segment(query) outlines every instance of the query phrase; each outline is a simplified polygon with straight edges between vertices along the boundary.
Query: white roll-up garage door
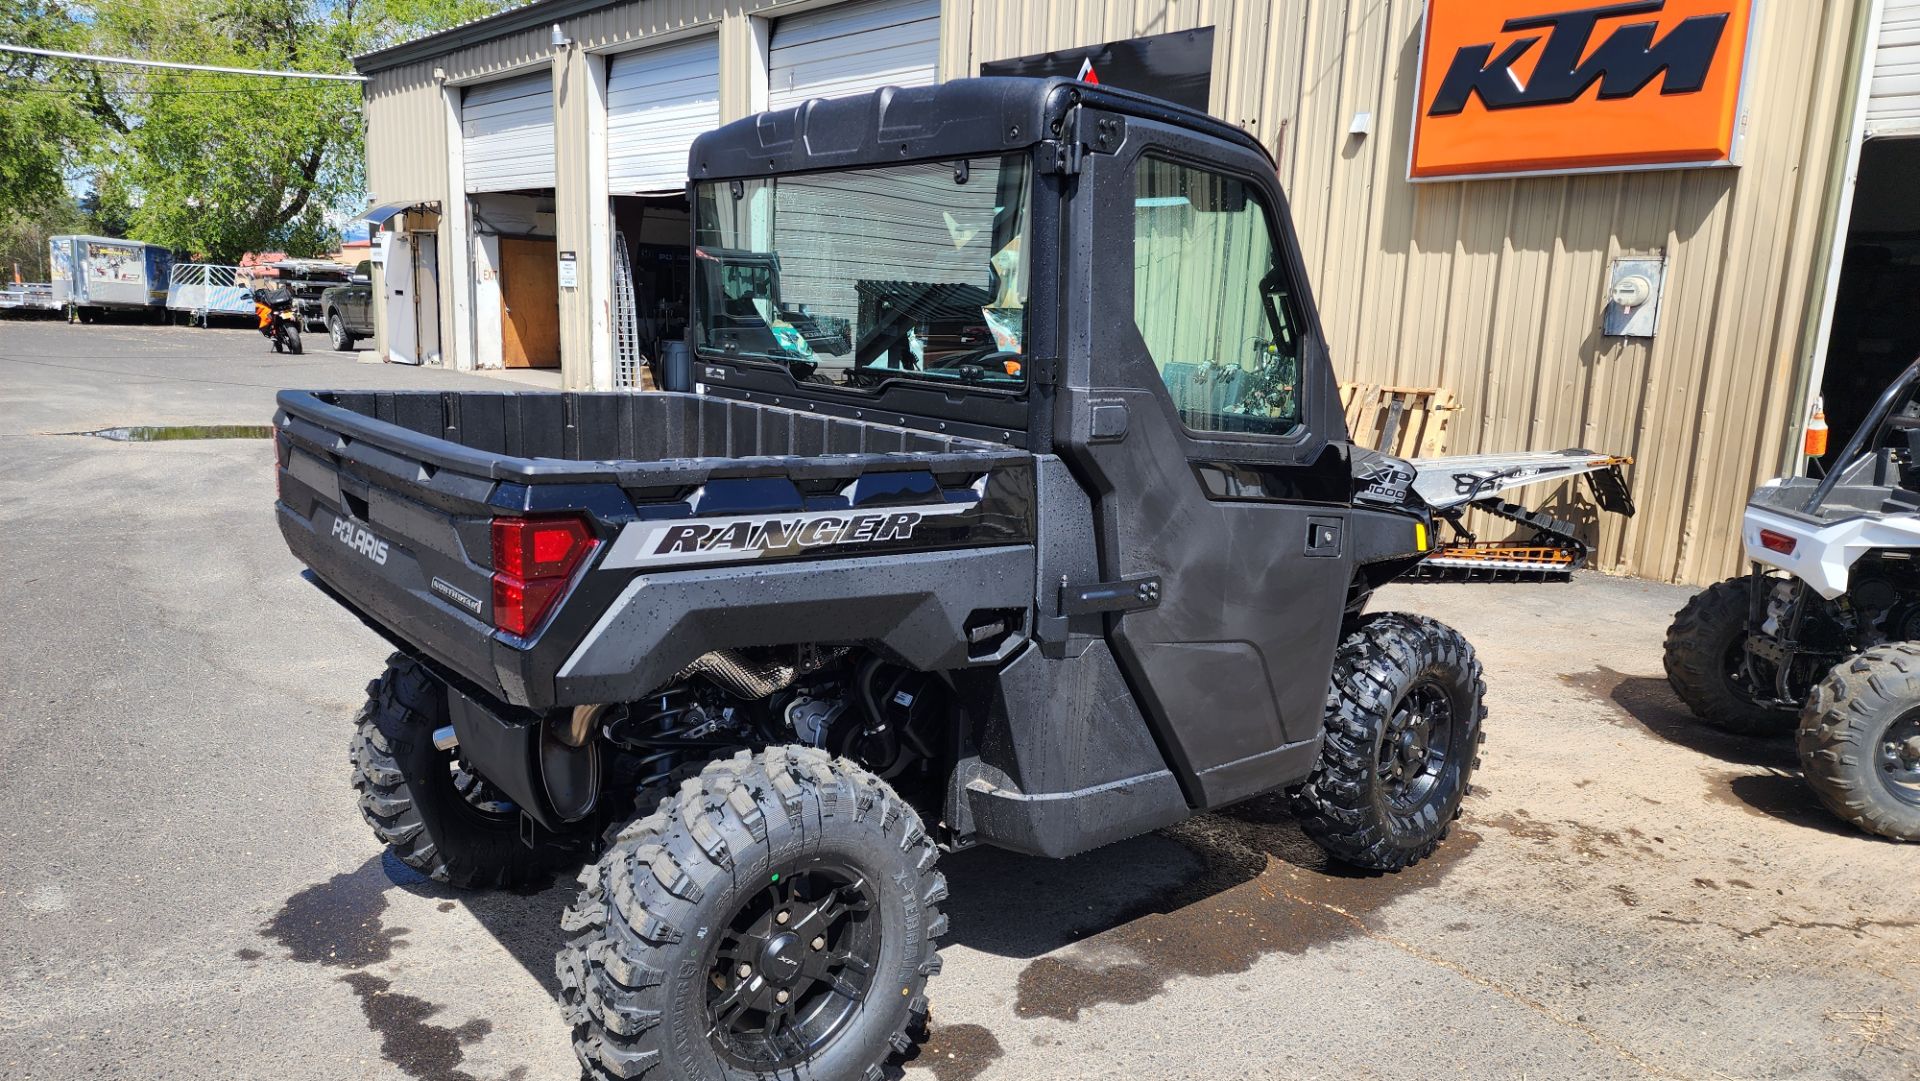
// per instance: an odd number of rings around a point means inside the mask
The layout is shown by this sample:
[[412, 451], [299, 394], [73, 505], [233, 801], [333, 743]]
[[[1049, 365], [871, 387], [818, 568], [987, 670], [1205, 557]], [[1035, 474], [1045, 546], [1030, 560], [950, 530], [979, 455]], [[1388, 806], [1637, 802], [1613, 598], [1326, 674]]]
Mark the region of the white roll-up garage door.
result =
[[937, 81], [941, 0], [866, 0], [784, 18], [775, 23], [770, 44], [768, 108], [789, 108], [811, 98], [829, 98], [863, 93], [879, 87], [925, 85]]
[[465, 190], [472, 193], [555, 187], [555, 147], [551, 72], [542, 70], [539, 74], [468, 87], [462, 97], [462, 134], [464, 158]]
[[718, 83], [719, 79], [718, 40], [712, 36], [616, 55], [609, 64], [607, 105], [609, 189], [612, 194], [679, 191], [685, 187], [690, 144], [696, 136], [719, 125]]
[[1869, 137], [1920, 136], [1920, 0], [1885, 0], [1883, 19], [1875, 54], [1867, 127]]

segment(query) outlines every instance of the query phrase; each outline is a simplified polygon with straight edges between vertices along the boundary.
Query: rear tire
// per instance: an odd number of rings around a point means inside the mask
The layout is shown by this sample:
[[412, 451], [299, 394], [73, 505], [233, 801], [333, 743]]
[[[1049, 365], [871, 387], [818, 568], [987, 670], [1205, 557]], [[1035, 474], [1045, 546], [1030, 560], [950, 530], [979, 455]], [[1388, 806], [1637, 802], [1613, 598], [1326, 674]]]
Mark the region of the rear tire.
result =
[[[935, 870], [937, 852], [915, 812], [884, 782], [845, 759], [808, 747], [776, 747], [710, 763], [654, 811], [628, 826], [582, 879], [584, 888], [561, 922], [575, 937], [557, 956], [562, 1005], [585, 1076], [595, 1081], [649, 1077], [734, 1081], [771, 1076], [878, 1080], [884, 1061], [911, 1046], [908, 1030], [926, 1017], [925, 983], [940, 970], [934, 939], [946, 931], [944, 878]], [[773, 1043], [784, 1032], [811, 1050]], [[770, 1023], [782, 1013], [791, 1018], [785, 1029]]]
[[1473, 648], [1456, 630], [1432, 620], [1400, 612], [1372, 616], [1342, 642], [1336, 656], [1325, 716], [1325, 738], [1319, 762], [1305, 784], [1291, 793], [1291, 803], [1306, 833], [1337, 860], [1368, 870], [1398, 871], [1430, 855], [1445, 837], [1467, 794], [1483, 738], [1485, 682]]
[[447, 723], [446, 687], [417, 661], [396, 652], [383, 676], [367, 685], [368, 700], [360, 712], [350, 754], [362, 814], [377, 836], [403, 863], [438, 882], [462, 888], [517, 887], [543, 882], [568, 857], [565, 849], [537, 850], [520, 841], [520, 811], [476, 774], [456, 769], [456, 756], [433, 746], [433, 731]]
[[294, 355], [303, 355], [303, 343], [301, 330], [297, 323], [289, 323], [285, 330], [288, 348], [288, 352]]
[[352, 349], [354, 342], [353, 337], [347, 333], [342, 320], [338, 313], [330, 313], [326, 318], [326, 325], [333, 348], [337, 351], [348, 351]]
[[1796, 746], [1808, 782], [1832, 813], [1864, 831], [1901, 842], [1920, 842], [1920, 643], [1897, 643], [1876, 647], [1837, 665], [1815, 690], [1803, 714]]
[[1739, 666], [1750, 631], [1748, 615], [1751, 578], [1743, 576], [1712, 585], [1691, 599], [1676, 616], [1666, 635], [1664, 664], [1668, 680], [1677, 695], [1696, 716], [1721, 729], [1740, 735], [1775, 737], [1791, 735], [1798, 722], [1797, 710], [1761, 704], [1745, 686]]

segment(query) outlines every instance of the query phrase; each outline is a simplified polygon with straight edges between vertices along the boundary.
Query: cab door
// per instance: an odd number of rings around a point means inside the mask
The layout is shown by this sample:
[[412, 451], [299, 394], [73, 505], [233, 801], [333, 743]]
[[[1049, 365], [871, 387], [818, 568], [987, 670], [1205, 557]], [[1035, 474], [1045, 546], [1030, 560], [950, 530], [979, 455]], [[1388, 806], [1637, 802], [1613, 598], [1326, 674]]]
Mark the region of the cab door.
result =
[[1107, 637], [1194, 806], [1215, 806], [1303, 778], [1317, 756], [1329, 677], [1353, 565], [1346, 537], [1349, 489], [1345, 431], [1332, 374], [1270, 161], [1251, 149], [1137, 118], [1081, 116], [1080, 129], [1120, 133], [1116, 152], [1086, 154], [1069, 204], [1064, 348], [1055, 437], [1095, 498], [1103, 581], [1090, 593], [1069, 582], [1063, 607], [1103, 608]]

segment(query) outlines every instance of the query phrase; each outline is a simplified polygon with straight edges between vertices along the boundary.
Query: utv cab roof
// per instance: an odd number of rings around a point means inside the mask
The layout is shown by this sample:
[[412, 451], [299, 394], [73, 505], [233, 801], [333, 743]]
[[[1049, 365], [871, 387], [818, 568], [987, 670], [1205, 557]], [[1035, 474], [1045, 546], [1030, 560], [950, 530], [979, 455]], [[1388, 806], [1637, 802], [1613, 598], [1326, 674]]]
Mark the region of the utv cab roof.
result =
[[887, 87], [854, 97], [809, 100], [795, 107], [761, 113], [728, 124], [695, 138], [689, 156], [689, 174], [694, 180], [727, 179], [1007, 153], [1055, 137], [1068, 110], [1078, 104], [1187, 128], [1251, 149], [1272, 160], [1258, 140], [1244, 131], [1203, 113], [1150, 96], [1065, 78], [983, 77], [912, 88]]

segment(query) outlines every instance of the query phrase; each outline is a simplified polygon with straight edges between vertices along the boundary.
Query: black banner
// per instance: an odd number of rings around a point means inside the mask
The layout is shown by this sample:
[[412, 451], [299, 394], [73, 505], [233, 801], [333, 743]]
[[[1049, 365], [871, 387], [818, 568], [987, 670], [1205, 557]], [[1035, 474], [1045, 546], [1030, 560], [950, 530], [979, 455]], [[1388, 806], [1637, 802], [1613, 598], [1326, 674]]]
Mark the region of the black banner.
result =
[[1153, 95], [1202, 112], [1208, 109], [1213, 55], [1214, 27], [1208, 26], [1192, 30], [1125, 40], [1082, 48], [983, 63], [979, 74], [985, 76], [1072, 77], [1113, 87]]

